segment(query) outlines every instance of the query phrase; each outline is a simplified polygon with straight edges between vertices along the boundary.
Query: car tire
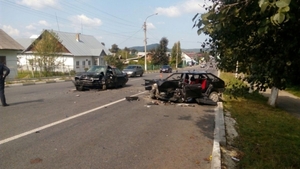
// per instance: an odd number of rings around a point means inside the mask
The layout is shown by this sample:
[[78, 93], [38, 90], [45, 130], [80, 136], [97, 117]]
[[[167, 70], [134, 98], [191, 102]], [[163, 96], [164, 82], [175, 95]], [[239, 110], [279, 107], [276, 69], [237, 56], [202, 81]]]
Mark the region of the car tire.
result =
[[156, 99], [155, 94], [156, 96], [156, 89], [152, 89], [150, 92], [150, 98], [152, 99]]
[[76, 90], [79, 91], [83, 91], [83, 86], [76, 86]]
[[143, 73], [141, 73], [140, 76], [141, 78], [143, 75]]
[[213, 101], [214, 102], [218, 102], [219, 100], [219, 96], [217, 92], [211, 92], [209, 95], [209, 99]]

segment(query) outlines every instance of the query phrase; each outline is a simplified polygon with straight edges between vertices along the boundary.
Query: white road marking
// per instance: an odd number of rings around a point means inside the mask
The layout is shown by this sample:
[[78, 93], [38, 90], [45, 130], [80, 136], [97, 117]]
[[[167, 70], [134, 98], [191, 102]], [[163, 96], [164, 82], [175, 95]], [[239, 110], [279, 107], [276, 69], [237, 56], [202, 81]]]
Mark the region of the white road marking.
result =
[[[10, 137], [0, 141], [0, 145], [17, 139], [23, 137], [41, 130], [46, 129], [51, 127], [62, 123], [73, 119], [87, 114], [95, 111], [112, 105], [118, 103], [122, 101], [125, 101], [125, 98], [118, 100], [96, 108], [89, 110], [86, 111], [70, 117], [45, 125], [31, 130], [14, 136]], [[142, 92], [131, 96], [137, 96], [147, 92], [149, 91], [146, 91]]]

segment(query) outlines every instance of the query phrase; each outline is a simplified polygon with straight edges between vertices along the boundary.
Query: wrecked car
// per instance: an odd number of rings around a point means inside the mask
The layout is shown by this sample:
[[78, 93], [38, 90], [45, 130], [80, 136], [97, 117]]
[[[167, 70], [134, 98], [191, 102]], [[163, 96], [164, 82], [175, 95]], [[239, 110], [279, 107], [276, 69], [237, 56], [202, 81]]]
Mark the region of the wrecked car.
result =
[[93, 88], [106, 90], [107, 88], [111, 88], [124, 87], [125, 85], [128, 81], [128, 75], [117, 68], [116, 68], [109, 66], [100, 66], [94, 65], [89, 69], [85, 72], [79, 73], [77, 73], [72, 81], [74, 84], [77, 90], [81, 91], [85, 89], [89, 89]]
[[218, 102], [222, 92], [225, 90], [225, 82], [221, 79], [213, 74], [205, 71], [188, 71], [184, 72], [177, 72], [172, 74], [165, 79], [145, 79], [145, 90], [150, 90], [150, 97], [153, 99], [157, 99], [166, 101], [179, 102], [179, 103], [188, 102], [194, 100], [199, 104], [215, 104]]

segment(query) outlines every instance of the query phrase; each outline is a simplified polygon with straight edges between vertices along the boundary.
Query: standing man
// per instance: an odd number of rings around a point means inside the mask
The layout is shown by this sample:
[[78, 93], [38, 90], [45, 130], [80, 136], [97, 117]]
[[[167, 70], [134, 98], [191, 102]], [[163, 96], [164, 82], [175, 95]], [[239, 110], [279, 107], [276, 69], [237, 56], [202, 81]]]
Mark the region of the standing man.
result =
[[[8, 106], [9, 106], [6, 102], [4, 91], [5, 83], [5, 81], [6, 75], [7, 77], [10, 72], [10, 69], [5, 65], [2, 63], [0, 63], [0, 96], [1, 102], [3, 107]], [[5, 70], [5, 74], [4, 72]]]

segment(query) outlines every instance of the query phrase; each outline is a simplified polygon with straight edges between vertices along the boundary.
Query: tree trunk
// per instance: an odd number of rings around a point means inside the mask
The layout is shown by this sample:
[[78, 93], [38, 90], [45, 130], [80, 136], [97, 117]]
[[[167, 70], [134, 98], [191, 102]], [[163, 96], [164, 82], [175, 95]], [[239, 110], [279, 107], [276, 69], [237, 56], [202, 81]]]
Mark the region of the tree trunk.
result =
[[272, 87], [271, 92], [271, 94], [268, 100], [268, 104], [274, 107], [276, 106], [277, 99], [278, 97], [279, 89], [275, 87]]

